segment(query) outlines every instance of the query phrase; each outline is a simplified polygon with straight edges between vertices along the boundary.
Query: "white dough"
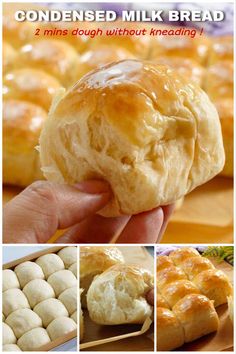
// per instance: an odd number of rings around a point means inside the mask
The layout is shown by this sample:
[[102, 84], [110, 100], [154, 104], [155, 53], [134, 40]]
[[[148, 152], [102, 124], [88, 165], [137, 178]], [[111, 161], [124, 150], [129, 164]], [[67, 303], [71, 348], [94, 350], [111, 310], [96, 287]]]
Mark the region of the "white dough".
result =
[[7, 345], [3, 345], [3, 352], [9, 351], [13, 351], [13, 352], [17, 351], [21, 351], [21, 349], [15, 344], [5, 344]]
[[12, 329], [8, 324], [4, 323], [2, 323], [2, 341], [3, 345], [6, 344], [12, 344], [16, 343], [16, 338], [14, 333]]
[[52, 274], [57, 271], [61, 270], [65, 268], [64, 264], [62, 260], [58, 255], [51, 253], [52, 254], [47, 254], [43, 255], [36, 260], [36, 262], [42, 269], [44, 273], [46, 279]]
[[44, 328], [45, 327], [47, 327], [55, 318], [60, 317], [68, 317], [69, 315], [67, 310], [63, 303], [57, 299], [53, 298], [42, 301], [34, 307], [34, 310], [39, 316], [42, 320]]
[[15, 311], [9, 315], [6, 319], [6, 323], [12, 328], [14, 332], [16, 337], [19, 338], [25, 333], [34, 328], [43, 326], [42, 325], [42, 321], [41, 319], [36, 313], [29, 309], [20, 309], [16, 311]]
[[75, 311], [70, 317], [77, 323], [77, 311]]
[[68, 268], [71, 272], [72, 270], [72, 272], [76, 277], [77, 279], [77, 263], [78, 262], [74, 263]]
[[41, 279], [35, 279], [31, 281], [23, 288], [23, 291], [27, 298], [32, 308], [42, 301], [49, 298], [54, 298], [55, 294], [53, 289], [51, 285], [46, 281]]
[[57, 298], [65, 289], [75, 286], [77, 286], [77, 280], [73, 273], [71, 271], [67, 270], [62, 270], [52, 274], [48, 279], [48, 283], [52, 286], [55, 292]]
[[69, 313], [69, 315], [72, 315], [77, 309], [77, 287], [75, 286], [76, 287], [69, 288], [63, 291], [58, 298], [65, 306]]
[[20, 288], [20, 285], [18, 279], [16, 275], [13, 270], [8, 269], [6, 269], [2, 271], [2, 290], [5, 291], [12, 288]]
[[19, 281], [22, 288], [29, 282], [34, 279], [44, 279], [44, 275], [42, 270], [40, 266], [34, 262], [28, 261], [26, 261], [16, 266], [14, 270], [17, 276]]
[[3, 312], [6, 317], [16, 310], [23, 308], [30, 308], [29, 302], [28, 301], [25, 295], [21, 290], [16, 288], [17, 289], [9, 289], [2, 293], [2, 304]]
[[69, 268], [73, 263], [77, 262], [77, 247], [73, 246], [69, 246], [62, 249], [58, 252], [58, 256], [62, 259], [64, 263], [66, 268]]
[[41, 347], [42, 346], [50, 342], [50, 339], [47, 332], [44, 328], [35, 328], [27, 332], [19, 339], [17, 343], [19, 347], [20, 347], [22, 351], [34, 351]]
[[51, 322], [47, 328], [48, 333], [51, 339], [51, 340], [55, 340], [55, 339], [60, 337], [72, 331], [77, 329], [77, 325], [76, 324], [71, 318], [67, 317], [58, 317]]

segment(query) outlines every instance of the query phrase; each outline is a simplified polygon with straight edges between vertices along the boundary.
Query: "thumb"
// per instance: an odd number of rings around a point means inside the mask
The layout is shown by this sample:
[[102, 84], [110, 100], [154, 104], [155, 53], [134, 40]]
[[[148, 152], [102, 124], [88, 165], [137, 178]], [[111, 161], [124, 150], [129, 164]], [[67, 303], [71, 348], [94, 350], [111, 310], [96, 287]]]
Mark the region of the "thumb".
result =
[[3, 238], [5, 243], [44, 243], [59, 229], [67, 228], [80, 222], [89, 216], [101, 209], [107, 204], [111, 197], [111, 192], [107, 183], [102, 181], [95, 180], [89, 181], [73, 186], [61, 185], [45, 181], [39, 181], [34, 183], [28, 187], [21, 193], [4, 206], [3, 215]]

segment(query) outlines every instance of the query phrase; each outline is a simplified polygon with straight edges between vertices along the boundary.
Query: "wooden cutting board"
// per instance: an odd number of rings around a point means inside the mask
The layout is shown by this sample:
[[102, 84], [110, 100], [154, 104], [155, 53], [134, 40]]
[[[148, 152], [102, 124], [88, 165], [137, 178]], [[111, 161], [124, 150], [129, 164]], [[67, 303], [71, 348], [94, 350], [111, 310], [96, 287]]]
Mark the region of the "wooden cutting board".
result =
[[[86, 351], [154, 351], [154, 330], [152, 325], [148, 331], [142, 335], [136, 337], [132, 337], [118, 341], [104, 344], [95, 347], [87, 348]], [[84, 321], [85, 329], [83, 343], [89, 342], [101, 339], [109, 338], [123, 334], [139, 331], [142, 325], [126, 325], [106, 326], [98, 325], [91, 320], [88, 315], [88, 311], [84, 309]], [[153, 274], [154, 270], [154, 259], [150, 254], [144, 247], [140, 246], [131, 246], [119, 247], [124, 256], [125, 260], [127, 264], [138, 264], [143, 267], [150, 270]]]
[[[180, 209], [176, 211], [173, 215], [161, 243], [233, 243], [233, 179], [229, 178], [218, 177], [196, 189], [184, 198], [184, 202]], [[4, 186], [3, 189], [3, 204], [10, 200], [22, 190], [18, 187]]]

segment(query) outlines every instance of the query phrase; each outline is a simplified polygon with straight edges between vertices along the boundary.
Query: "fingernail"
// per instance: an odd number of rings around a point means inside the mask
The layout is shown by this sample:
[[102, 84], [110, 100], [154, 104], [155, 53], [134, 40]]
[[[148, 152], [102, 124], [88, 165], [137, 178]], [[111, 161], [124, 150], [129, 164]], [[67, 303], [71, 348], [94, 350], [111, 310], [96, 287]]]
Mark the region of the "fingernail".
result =
[[107, 193], [111, 192], [111, 189], [109, 185], [106, 181], [100, 180], [90, 180], [79, 183], [77, 183], [73, 186], [78, 189], [82, 192], [90, 194], [98, 194]]

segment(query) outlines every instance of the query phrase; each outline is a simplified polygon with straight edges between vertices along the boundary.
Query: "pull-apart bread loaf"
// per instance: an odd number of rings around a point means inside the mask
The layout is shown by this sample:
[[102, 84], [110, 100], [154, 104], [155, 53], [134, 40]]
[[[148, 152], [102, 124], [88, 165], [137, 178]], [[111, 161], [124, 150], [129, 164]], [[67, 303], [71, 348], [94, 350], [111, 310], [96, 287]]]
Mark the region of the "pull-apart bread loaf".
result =
[[198, 186], [209, 180], [221, 171], [224, 165], [224, 153], [221, 130], [217, 111], [205, 93], [193, 83], [186, 81], [173, 70], [166, 66], [135, 60], [124, 60], [91, 72], [83, 77], [78, 83], [65, 93], [55, 99], [48, 119], [45, 123], [40, 138], [40, 148], [42, 169], [46, 178], [52, 181], [71, 184], [95, 177], [109, 181], [115, 197], [100, 213], [105, 216], [116, 216], [122, 214], [135, 214], [174, 202]]

